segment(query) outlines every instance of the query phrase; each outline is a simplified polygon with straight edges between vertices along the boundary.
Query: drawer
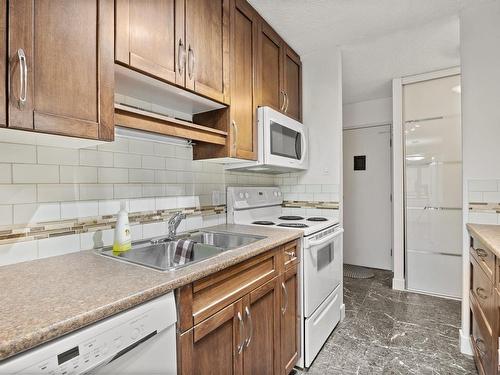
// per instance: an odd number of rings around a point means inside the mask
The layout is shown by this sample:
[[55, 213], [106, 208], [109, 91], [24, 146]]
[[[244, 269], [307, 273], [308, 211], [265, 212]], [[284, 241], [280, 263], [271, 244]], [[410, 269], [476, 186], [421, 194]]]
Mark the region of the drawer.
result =
[[492, 332], [492, 329], [495, 317], [495, 297], [493, 284], [484, 271], [479, 265], [477, 261], [473, 258], [471, 260], [471, 277], [470, 292], [485, 316], [490, 332]]
[[471, 245], [470, 252], [472, 256], [478, 263], [483, 269], [488, 276], [489, 279], [493, 281], [495, 280], [495, 255], [482, 244], [480, 240], [473, 236], [471, 238]]
[[287, 269], [295, 265], [300, 262], [300, 247], [298, 241], [294, 241], [283, 245], [283, 260], [284, 268]]
[[483, 317], [474, 301], [471, 301], [471, 305], [472, 317], [471, 321], [472, 325], [472, 330], [471, 341], [473, 348], [475, 361], [480, 374], [494, 374], [495, 365], [494, 365], [495, 355], [494, 342], [492, 337], [489, 332]]
[[197, 324], [218, 311], [232, 303], [244, 295], [270, 280], [278, 275], [280, 269], [279, 265], [281, 246], [263, 254], [199, 280], [192, 284], [192, 312], [193, 324]]

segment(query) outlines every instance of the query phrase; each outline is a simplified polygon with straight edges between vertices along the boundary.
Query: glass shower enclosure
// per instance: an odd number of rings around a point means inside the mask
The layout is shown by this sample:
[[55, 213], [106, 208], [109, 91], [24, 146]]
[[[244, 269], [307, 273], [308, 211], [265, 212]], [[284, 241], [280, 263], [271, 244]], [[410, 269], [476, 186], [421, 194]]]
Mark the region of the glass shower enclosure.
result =
[[462, 261], [462, 146], [460, 88], [460, 75], [455, 75], [403, 85], [403, 111], [405, 174], [405, 261], [407, 289], [415, 291], [457, 298], [461, 297]]

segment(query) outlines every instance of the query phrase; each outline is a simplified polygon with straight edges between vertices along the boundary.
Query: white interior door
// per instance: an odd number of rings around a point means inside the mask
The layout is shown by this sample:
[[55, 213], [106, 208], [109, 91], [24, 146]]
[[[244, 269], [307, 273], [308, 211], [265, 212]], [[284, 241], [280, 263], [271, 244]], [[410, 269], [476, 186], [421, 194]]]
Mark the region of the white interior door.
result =
[[391, 150], [390, 145], [391, 129], [390, 125], [354, 129], [344, 129], [343, 134], [343, 145], [344, 221], [344, 263], [389, 270], [392, 269], [391, 238], [392, 223], [391, 208]]

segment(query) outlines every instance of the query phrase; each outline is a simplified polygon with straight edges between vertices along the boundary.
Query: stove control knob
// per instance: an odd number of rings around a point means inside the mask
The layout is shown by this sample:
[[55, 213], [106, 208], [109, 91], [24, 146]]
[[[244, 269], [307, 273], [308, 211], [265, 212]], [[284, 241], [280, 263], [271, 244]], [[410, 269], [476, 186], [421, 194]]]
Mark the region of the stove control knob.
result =
[[249, 197], [249, 193], [247, 192], [244, 194], [246, 199], [250, 198]]
[[282, 194], [280, 190], [278, 193], [278, 196], [281, 196]]
[[243, 192], [240, 192], [239, 195], [240, 199], [243, 199], [244, 195]]
[[278, 196], [278, 192], [276, 191], [275, 190], [273, 194], [276, 198]]

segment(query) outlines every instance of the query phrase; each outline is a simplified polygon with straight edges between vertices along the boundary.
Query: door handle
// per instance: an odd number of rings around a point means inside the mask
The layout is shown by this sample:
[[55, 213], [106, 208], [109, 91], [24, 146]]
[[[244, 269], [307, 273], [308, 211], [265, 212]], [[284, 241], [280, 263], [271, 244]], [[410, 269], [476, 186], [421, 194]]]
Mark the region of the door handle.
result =
[[19, 109], [23, 109], [26, 103], [27, 99], [27, 69], [28, 71], [27, 65], [26, 58], [24, 50], [21, 48], [17, 51], [20, 67], [20, 90], [19, 94], [18, 105]]
[[286, 104], [285, 98], [285, 94], [284, 90], [280, 90], [280, 100], [282, 96], [283, 99], [282, 104], [280, 106], [280, 110], [283, 111], [284, 111], [285, 104]]
[[182, 38], [179, 39], [178, 50], [178, 56], [177, 60], [178, 64], [178, 70], [180, 75], [182, 76], [184, 73], [185, 60], [186, 56], [186, 51], [185, 46], [182, 41]]
[[237, 147], [238, 129], [238, 127], [235, 121], [233, 119], [232, 124], [232, 125], [234, 129], [233, 143], [233, 147], [234, 153], [236, 153]]
[[480, 287], [477, 287], [476, 290], [476, 294], [482, 299], [487, 299], [488, 297], [487, 293], [486, 295], [485, 293], [485, 289]]
[[284, 112], [286, 113], [288, 110], [289, 102], [288, 95], [286, 91], [284, 91], [285, 99], [285, 104], [286, 102]]
[[283, 305], [281, 309], [283, 316], [287, 310], [288, 306], [288, 294], [286, 286], [284, 282], [281, 283], [281, 284], [284, 296], [284, 307]]
[[245, 341], [246, 347], [249, 347], [250, 344], [253, 336], [253, 323], [252, 319], [251, 312], [248, 306], [246, 306], [245, 309], [245, 313], [250, 326], [250, 332], [248, 336]]
[[239, 323], [239, 329], [240, 337], [240, 342], [237, 346], [237, 353], [240, 354], [241, 354], [244, 348], [244, 342], [245, 344], [244, 337], [244, 324], [241, 313], [239, 312], [238, 312], [237, 316]]
[[483, 249], [480, 248], [476, 249], [475, 250], [477, 255], [481, 258], [487, 258], [488, 256], [487, 252]]

